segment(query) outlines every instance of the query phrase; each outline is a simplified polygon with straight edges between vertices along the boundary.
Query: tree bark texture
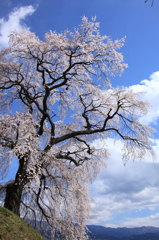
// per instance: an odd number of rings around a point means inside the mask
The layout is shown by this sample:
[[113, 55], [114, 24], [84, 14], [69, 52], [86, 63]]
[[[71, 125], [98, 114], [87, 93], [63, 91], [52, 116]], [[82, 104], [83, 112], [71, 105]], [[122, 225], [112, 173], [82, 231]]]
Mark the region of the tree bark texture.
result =
[[26, 166], [27, 166], [26, 160], [23, 156], [19, 161], [19, 166], [14, 182], [8, 184], [6, 190], [6, 195], [4, 203], [4, 207], [15, 213], [16, 215], [20, 216], [20, 207], [22, 194], [24, 187], [27, 182]]
[[22, 192], [22, 186], [18, 185], [15, 185], [15, 183], [10, 183], [12, 184], [8, 184], [6, 191], [6, 196], [4, 204], [4, 207], [15, 213], [16, 215], [20, 216], [20, 208]]

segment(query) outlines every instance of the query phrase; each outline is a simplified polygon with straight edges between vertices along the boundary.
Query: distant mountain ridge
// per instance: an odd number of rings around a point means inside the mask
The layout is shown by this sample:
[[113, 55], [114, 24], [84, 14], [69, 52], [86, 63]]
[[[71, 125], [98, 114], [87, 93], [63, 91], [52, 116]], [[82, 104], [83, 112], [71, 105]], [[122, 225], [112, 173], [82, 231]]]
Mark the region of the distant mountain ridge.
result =
[[[144, 227], [146, 226], [141, 227], [131, 228], [122, 227], [114, 228], [106, 227], [98, 225], [87, 225], [88, 230], [87, 234], [88, 234], [90, 240], [159, 240], [159, 228], [150, 226]], [[42, 230], [40, 232], [42, 236], [49, 240], [51, 239], [51, 233], [49, 227], [48, 227], [46, 222], [43, 222]], [[32, 221], [27, 219], [26, 220], [26, 221], [32, 223]], [[39, 223], [37, 220], [37, 225], [38, 227]], [[55, 239], [59, 240], [61, 239], [57, 238]]]
[[140, 240], [159, 240], [159, 228], [153, 227], [144, 227], [128, 228], [122, 227], [118, 228], [114, 228], [99, 226], [93, 225], [89, 225], [87, 226], [90, 232], [88, 232], [90, 239], [99, 240]]

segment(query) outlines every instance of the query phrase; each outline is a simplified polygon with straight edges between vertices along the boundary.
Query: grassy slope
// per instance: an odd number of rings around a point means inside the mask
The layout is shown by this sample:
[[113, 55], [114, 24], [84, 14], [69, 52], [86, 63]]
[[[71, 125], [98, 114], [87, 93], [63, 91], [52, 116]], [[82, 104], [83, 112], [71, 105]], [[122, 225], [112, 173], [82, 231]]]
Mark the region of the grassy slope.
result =
[[45, 238], [41, 236], [38, 232], [36, 232], [34, 228], [33, 228], [25, 221], [14, 214], [10, 211], [5, 208], [1, 207], [0, 208], [0, 240], [46, 240]]

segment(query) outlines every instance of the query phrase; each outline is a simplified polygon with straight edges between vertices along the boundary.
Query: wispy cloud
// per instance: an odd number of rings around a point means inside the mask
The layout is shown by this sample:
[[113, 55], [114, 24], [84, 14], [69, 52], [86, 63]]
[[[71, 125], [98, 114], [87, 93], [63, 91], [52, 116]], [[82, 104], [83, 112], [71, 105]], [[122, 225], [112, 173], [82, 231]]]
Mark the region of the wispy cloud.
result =
[[[126, 212], [133, 211], [143, 211], [148, 208], [150, 211], [157, 209], [159, 205], [159, 198], [158, 194], [159, 188], [159, 162], [153, 162], [150, 155], [146, 155], [145, 161], [140, 161], [136, 160], [135, 162], [131, 161], [128, 162], [124, 168], [122, 160], [122, 150], [123, 145], [120, 141], [116, 141], [115, 146], [113, 139], [107, 139], [106, 141], [109, 151], [111, 154], [109, 160], [107, 160], [108, 168], [101, 171], [98, 178], [91, 187], [91, 191], [95, 201], [92, 205], [94, 211], [92, 214], [89, 224], [99, 224], [109, 226], [111, 226], [110, 222], [114, 223], [115, 218], [113, 217], [117, 214], [123, 216], [124, 216]], [[129, 222], [124, 222], [125, 219], [121, 217], [118, 223], [118, 226], [124, 226], [129, 227], [133, 223], [133, 219], [129, 219]], [[156, 153], [157, 158], [159, 158], [159, 142], [157, 139], [154, 143], [154, 150]], [[142, 221], [138, 223], [134, 221], [134, 226], [143, 226]], [[105, 143], [100, 142], [101, 147]]]
[[8, 45], [8, 37], [11, 32], [12, 31], [14, 30], [21, 31], [24, 27], [29, 28], [21, 21], [23, 20], [28, 16], [33, 14], [34, 13], [36, 9], [31, 5], [30, 6], [26, 6], [18, 8], [16, 8], [9, 14], [7, 18], [1, 18], [0, 21], [0, 47], [7, 47]]
[[147, 101], [151, 104], [148, 114], [146, 116], [142, 117], [141, 121], [145, 124], [157, 123], [156, 122], [159, 117], [159, 107], [158, 103], [159, 97], [159, 71], [152, 73], [149, 78], [150, 79], [145, 79], [140, 82], [140, 84], [134, 85], [129, 88], [133, 89], [136, 92], [143, 92], [142, 99], [142, 100]]
[[127, 219], [127, 221], [123, 223], [123, 226], [133, 227], [140, 226], [151, 226], [158, 227], [159, 225], [159, 213], [156, 213], [156, 214], [148, 216], [143, 218], [144, 217], [136, 218], [131, 218]]

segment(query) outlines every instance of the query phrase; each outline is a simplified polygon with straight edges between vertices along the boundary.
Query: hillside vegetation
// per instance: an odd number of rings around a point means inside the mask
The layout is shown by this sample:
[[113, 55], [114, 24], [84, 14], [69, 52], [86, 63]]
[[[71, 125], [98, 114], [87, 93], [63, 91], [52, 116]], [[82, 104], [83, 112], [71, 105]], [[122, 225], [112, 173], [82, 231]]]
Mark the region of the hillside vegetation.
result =
[[47, 240], [43, 237], [33, 228], [25, 221], [7, 209], [3, 207], [0, 207], [0, 240]]

